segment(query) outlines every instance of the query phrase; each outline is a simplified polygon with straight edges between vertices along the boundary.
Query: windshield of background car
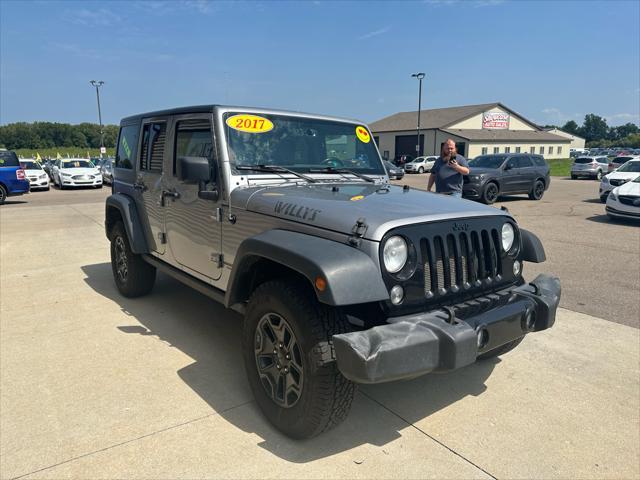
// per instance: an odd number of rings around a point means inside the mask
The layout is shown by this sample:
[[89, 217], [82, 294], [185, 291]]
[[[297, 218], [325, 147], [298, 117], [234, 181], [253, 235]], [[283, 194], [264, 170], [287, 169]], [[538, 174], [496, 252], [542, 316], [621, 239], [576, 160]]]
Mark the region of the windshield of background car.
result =
[[22, 168], [26, 170], [40, 170], [41, 168], [40, 164], [39, 164], [35, 162], [28, 161], [24, 162], [20, 162], [21, 169]]
[[[239, 112], [225, 114], [225, 131], [227, 138], [229, 159], [234, 170], [236, 166], [266, 165], [281, 166], [300, 173], [307, 173], [311, 169], [331, 167], [348, 169], [359, 173], [373, 175], [382, 175], [386, 174], [371, 136], [367, 128], [362, 125], [309, 118], [266, 114], [243, 114]], [[256, 174], [269, 172], [251, 172]]]
[[626, 163], [617, 170], [619, 172], [639, 172], [640, 174], [640, 161], [631, 161]]
[[61, 168], [65, 169], [72, 168], [95, 168], [95, 166], [90, 161], [82, 160], [76, 160], [72, 161], [62, 162]]
[[615, 163], [619, 163], [623, 164], [630, 160], [632, 160], [633, 157], [617, 157], [612, 161]]
[[498, 168], [502, 165], [506, 158], [501, 156], [497, 157], [493, 156], [479, 156], [470, 162], [470, 167], [483, 168]]

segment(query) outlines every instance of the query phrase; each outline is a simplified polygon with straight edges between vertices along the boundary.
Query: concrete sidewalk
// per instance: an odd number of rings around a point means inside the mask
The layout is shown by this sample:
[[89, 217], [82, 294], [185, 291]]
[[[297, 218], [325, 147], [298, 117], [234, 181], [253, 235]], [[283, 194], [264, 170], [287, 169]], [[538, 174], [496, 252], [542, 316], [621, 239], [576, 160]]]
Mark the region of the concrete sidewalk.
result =
[[264, 420], [253, 401], [240, 355], [241, 317], [163, 275], [151, 296], [138, 299], [121, 298], [112, 282], [107, 241], [102, 227], [103, 204], [3, 209], [0, 218], [0, 478], [601, 478], [640, 478], [640, 337], [637, 329], [561, 309], [554, 329], [529, 336], [518, 349], [500, 359], [475, 364], [452, 374], [427, 376], [415, 380], [360, 388], [347, 422], [316, 439], [299, 443], [282, 436]]

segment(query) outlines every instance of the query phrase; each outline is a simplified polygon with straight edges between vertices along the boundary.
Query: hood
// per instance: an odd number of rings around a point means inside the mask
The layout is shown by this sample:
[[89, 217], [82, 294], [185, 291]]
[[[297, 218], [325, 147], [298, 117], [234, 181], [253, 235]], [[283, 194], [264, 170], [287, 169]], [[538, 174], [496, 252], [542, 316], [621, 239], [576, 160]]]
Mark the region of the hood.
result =
[[433, 193], [391, 185], [377, 185], [365, 183], [315, 184], [280, 186], [255, 186], [236, 188], [231, 192], [231, 205], [252, 211], [347, 234], [351, 233], [357, 221], [363, 219], [367, 226], [364, 238], [379, 242], [388, 230], [399, 226], [440, 220], [484, 216], [509, 215], [502, 210], [471, 201]]
[[613, 179], [621, 179], [632, 180], [639, 176], [640, 176], [640, 172], [622, 172], [617, 171], [607, 174], [606, 178], [610, 180]]
[[634, 182], [628, 182], [616, 188], [612, 191], [617, 195], [621, 195], [640, 196], [640, 183]]
[[72, 175], [99, 175], [99, 169], [95, 168], [62, 168], [61, 167], [60, 172], [65, 173]]

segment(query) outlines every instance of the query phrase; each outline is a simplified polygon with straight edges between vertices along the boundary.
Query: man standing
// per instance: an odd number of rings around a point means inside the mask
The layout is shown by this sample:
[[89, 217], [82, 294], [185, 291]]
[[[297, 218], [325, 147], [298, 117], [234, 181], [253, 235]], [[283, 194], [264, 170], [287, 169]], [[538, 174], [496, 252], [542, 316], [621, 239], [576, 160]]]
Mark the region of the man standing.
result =
[[463, 156], [457, 154], [455, 143], [452, 139], [447, 139], [442, 149], [441, 156], [437, 158], [431, 172], [428, 182], [427, 190], [430, 191], [435, 181], [436, 189], [436, 193], [447, 194], [458, 197], [462, 197], [463, 176], [469, 174], [468, 162]]

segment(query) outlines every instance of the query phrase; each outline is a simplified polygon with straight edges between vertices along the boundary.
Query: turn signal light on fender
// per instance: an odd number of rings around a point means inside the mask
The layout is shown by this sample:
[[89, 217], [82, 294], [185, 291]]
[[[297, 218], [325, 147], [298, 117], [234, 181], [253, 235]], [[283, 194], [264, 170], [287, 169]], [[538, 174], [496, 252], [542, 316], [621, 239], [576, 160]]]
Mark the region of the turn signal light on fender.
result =
[[327, 284], [325, 279], [319, 276], [315, 278], [315, 286], [317, 289], [317, 290], [322, 292], [326, 290]]

